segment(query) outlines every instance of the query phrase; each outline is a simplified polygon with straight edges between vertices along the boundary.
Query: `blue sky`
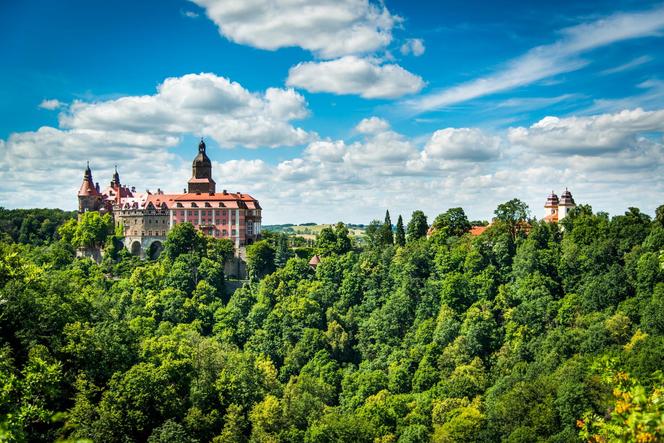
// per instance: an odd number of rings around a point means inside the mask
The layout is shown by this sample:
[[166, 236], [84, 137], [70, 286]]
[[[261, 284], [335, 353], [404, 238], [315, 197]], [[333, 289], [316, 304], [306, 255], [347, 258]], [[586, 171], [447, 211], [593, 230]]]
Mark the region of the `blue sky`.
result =
[[451, 206], [463, 206], [473, 218], [489, 218], [497, 204], [515, 196], [528, 202], [534, 215], [540, 216], [546, 193], [571, 188], [577, 200], [616, 214], [633, 205], [651, 213], [664, 202], [661, 175], [664, 163], [664, 3], [643, 1], [531, 2], [370, 2], [358, 0], [302, 2], [213, 0], [141, 2], [64, 1], [3, 2], [0, 7], [0, 205], [8, 207], [58, 206], [72, 210], [85, 161], [90, 160], [96, 180], [106, 183], [116, 163], [125, 182], [138, 187], [178, 192], [186, 182], [198, 136], [206, 137], [218, 187], [251, 193], [263, 203], [266, 223], [318, 221], [367, 222], [388, 210], [406, 215], [421, 208], [431, 217]]

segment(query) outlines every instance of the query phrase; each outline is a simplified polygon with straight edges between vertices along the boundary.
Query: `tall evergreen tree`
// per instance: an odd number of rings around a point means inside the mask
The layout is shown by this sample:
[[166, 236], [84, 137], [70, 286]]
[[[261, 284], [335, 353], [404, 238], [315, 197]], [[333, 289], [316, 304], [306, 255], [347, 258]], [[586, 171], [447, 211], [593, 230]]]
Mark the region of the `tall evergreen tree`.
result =
[[428, 229], [427, 217], [421, 210], [417, 210], [412, 213], [411, 219], [408, 224], [406, 230], [408, 242], [413, 241], [425, 237]]
[[277, 238], [277, 242], [275, 256], [275, 263], [276, 267], [280, 268], [284, 266], [288, 260], [292, 255], [292, 253], [288, 246], [288, 236], [282, 232]]
[[381, 228], [381, 243], [385, 246], [389, 245], [393, 245], [394, 239], [392, 228], [391, 218], [388, 209], [385, 216], [384, 222]]
[[395, 240], [395, 244], [399, 246], [404, 246], [406, 241], [405, 233], [402, 216], [400, 215], [399, 214], [396, 227]]

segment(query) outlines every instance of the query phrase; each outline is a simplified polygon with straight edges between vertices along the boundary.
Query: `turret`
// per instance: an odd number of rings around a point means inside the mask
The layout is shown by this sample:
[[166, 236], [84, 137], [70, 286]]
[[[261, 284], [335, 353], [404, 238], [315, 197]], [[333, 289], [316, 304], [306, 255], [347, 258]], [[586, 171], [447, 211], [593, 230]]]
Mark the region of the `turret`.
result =
[[563, 219], [569, 212], [572, 208], [577, 207], [570, 191], [566, 187], [566, 189], [561, 195], [558, 212], [558, 220]]
[[216, 184], [212, 178], [212, 167], [211, 162], [206, 153], [206, 145], [202, 138], [198, 147], [198, 154], [194, 159], [192, 165], [192, 176], [188, 183], [188, 193], [215, 193]]
[[548, 196], [544, 207], [545, 209], [545, 219], [549, 219], [555, 218], [558, 211], [559, 199], [553, 190], [549, 196]]
[[115, 171], [111, 182], [111, 186], [115, 188], [116, 187], [120, 187], [121, 184], [119, 174], [117, 169], [117, 165], [115, 165]]
[[86, 169], [85, 169], [82, 183], [78, 193], [79, 213], [84, 213], [82, 212], [99, 210], [101, 205], [101, 195], [94, 182], [92, 177], [92, 173], [88, 162]]

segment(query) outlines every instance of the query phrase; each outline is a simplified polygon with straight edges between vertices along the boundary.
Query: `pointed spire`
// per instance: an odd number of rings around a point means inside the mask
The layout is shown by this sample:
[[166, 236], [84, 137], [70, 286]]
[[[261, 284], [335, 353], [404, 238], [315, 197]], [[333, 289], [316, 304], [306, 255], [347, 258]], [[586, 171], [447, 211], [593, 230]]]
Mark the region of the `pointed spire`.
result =
[[98, 195], [98, 192], [93, 181], [91, 169], [88, 161], [87, 161], [83, 179], [81, 187], [80, 187], [78, 195], [83, 196]]
[[205, 153], [206, 145], [203, 138], [202, 136], [199, 145], [199, 152], [204, 153]]
[[120, 179], [119, 174], [117, 169], [117, 165], [115, 165], [115, 171], [113, 175], [112, 184], [114, 186], [120, 187]]

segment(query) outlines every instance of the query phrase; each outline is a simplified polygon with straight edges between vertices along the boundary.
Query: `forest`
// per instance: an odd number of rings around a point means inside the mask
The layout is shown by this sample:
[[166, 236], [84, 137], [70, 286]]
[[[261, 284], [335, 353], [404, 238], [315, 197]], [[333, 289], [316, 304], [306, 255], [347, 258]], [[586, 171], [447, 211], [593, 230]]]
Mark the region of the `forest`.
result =
[[[401, 215], [393, 225], [388, 211], [384, 220], [368, 223], [362, 242], [351, 238], [344, 223], [321, 230], [312, 246], [295, 247], [284, 233], [269, 233], [246, 250], [250, 280], [230, 295], [225, 289], [223, 263], [234, 250], [230, 241], [205, 237], [185, 222], [171, 230], [160, 258], [142, 261], [123, 250], [110, 216], [87, 212], [78, 221], [73, 214], [49, 210], [0, 211], [0, 442], [90, 441], [97, 442], [365, 442], [369, 443], [442, 442], [664, 442], [664, 204], [652, 217], [635, 208], [613, 217], [581, 204], [558, 224], [538, 222], [517, 198], [497, 206], [494, 220], [481, 235], [470, 235], [471, 224], [462, 208], [452, 208], [429, 221], [422, 211], [414, 211], [406, 225]], [[76, 257], [76, 248], [104, 247], [102, 262]], [[322, 259], [315, 268], [308, 263], [314, 253]]]

